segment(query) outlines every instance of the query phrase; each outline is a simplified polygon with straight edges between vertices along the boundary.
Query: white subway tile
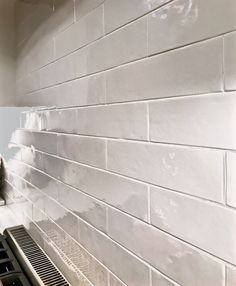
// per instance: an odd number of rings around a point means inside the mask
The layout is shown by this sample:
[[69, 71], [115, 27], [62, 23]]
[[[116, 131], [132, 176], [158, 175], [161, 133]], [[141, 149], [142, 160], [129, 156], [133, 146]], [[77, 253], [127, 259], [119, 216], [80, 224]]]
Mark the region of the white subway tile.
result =
[[103, 32], [103, 8], [104, 7], [100, 6], [84, 17], [77, 22], [72, 25], [61, 33], [55, 38], [55, 42], [56, 58], [64, 56], [94, 41], [102, 36]]
[[54, 62], [41, 69], [40, 68], [39, 74], [40, 88], [44, 88], [56, 84], [56, 76], [57, 62]]
[[27, 93], [35, 91], [39, 89], [40, 89], [41, 85], [40, 71], [41, 71], [40, 69], [39, 71], [35, 71], [31, 73], [29, 73], [26, 77], [26, 88], [25, 92]]
[[[53, 67], [53, 71], [55, 78], [55, 82], [52, 83], [54, 84], [58, 84], [63, 82], [68, 81], [75, 78], [76, 76], [77, 66], [74, 58], [75, 56], [75, 54], [71, 54], [55, 62], [55, 66]], [[82, 69], [82, 62], [80, 68]]]
[[177, 193], [159, 188], [151, 188], [151, 223], [159, 228], [180, 238], [222, 259], [235, 264], [236, 262], [236, 246], [235, 242], [236, 236], [236, 212], [223, 206], [221, 206], [194, 198], [187, 197]]
[[159, 272], [153, 270], [152, 273], [152, 286], [178, 286], [180, 285], [170, 280]]
[[88, 135], [105, 136], [109, 137], [122, 138], [136, 139], [143, 140], [147, 139], [147, 108], [146, 104], [140, 103], [136, 103], [134, 104], [125, 104], [109, 106], [91, 107], [78, 109], [77, 130], [78, 134]]
[[32, 47], [29, 53], [28, 60], [27, 68], [28, 72], [29, 73], [42, 67], [48, 64], [54, 60], [54, 43], [52, 39], [48, 42], [39, 44], [34, 47]]
[[32, 132], [27, 130], [17, 129], [12, 135], [10, 141], [10, 143], [15, 143], [13, 144], [28, 146], [30, 147], [33, 143], [33, 139]]
[[124, 286], [126, 285], [122, 282], [111, 273], [109, 273], [109, 282], [110, 284], [108, 285], [113, 286]]
[[223, 202], [223, 154], [217, 151], [176, 146], [157, 144], [152, 144], [120, 142], [108, 141], [108, 170], [109, 170], [160, 186], [176, 190], [185, 193], [219, 202]]
[[83, 166], [79, 164], [66, 161], [52, 156], [44, 155], [43, 159], [45, 172], [54, 177], [86, 193], [87, 194], [105, 202], [109, 204], [144, 220], [148, 220], [148, 202], [147, 185], [137, 182], [103, 171], [89, 167]]
[[88, 52], [87, 61], [88, 72], [91, 73], [100, 71], [132, 61], [147, 56], [147, 18], [144, 18], [132, 23], [125, 27], [101, 39], [95, 43], [89, 46]]
[[51, 197], [55, 199], [58, 199], [58, 190], [57, 181], [53, 178], [43, 173], [36, 169], [31, 168], [29, 179], [30, 183], [37, 188], [39, 193], [42, 192], [46, 195]]
[[235, 127], [236, 113], [235, 114], [236, 99], [234, 93], [224, 93], [220, 94], [213, 94], [189, 97], [162, 100], [150, 103], [150, 138], [152, 141], [173, 143], [224, 148], [235, 149], [236, 145], [236, 136], [234, 131]]
[[236, 268], [232, 266], [227, 265], [226, 280], [226, 286], [234, 286], [236, 282]]
[[164, 274], [170, 277], [181, 285], [191, 285], [194, 280], [195, 286], [202, 286], [217, 285], [222, 286], [224, 275], [223, 276], [224, 264], [218, 262], [214, 259], [198, 251], [177, 239], [147, 224], [118, 211], [109, 209], [108, 216], [108, 235], [113, 239], [136, 254]]
[[44, 210], [47, 215], [57, 224], [66, 232], [70, 235], [75, 239], [78, 240], [79, 226], [79, 219], [69, 211], [63, 207], [57, 202], [49, 197], [45, 197], [44, 204]]
[[233, 0], [228, 0], [226, 4], [223, 0], [195, 0], [191, 1], [179, 0], [178, 1], [174, 1], [160, 9], [155, 11], [149, 15], [149, 54], [157, 53], [172, 49], [177, 47], [182, 46], [198, 41], [213, 37], [233, 30], [236, 28], [236, 23], [234, 15], [234, 12], [236, 8], [236, 2]]
[[65, 162], [64, 160], [57, 157], [51, 156], [44, 154], [43, 155], [43, 162], [44, 172], [53, 177], [57, 179], [60, 179], [64, 171], [65, 166]]
[[227, 196], [227, 204], [233, 207], [236, 207], [236, 178], [235, 174], [236, 166], [236, 153], [234, 152], [227, 152], [227, 168], [226, 166], [227, 172], [227, 177], [226, 175], [227, 181], [227, 193], [226, 198]]
[[22, 160], [23, 162], [28, 164], [39, 169], [43, 169], [43, 165], [42, 154], [40, 152], [36, 151], [29, 147], [26, 147], [21, 149], [21, 154]]
[[42, 151], [53, 154], [57, 154], [57, 136], [58, 135], [49, 133], [41, 132], [32, 132], [33, 142], [32, 147], [39, 151]]
[[149, 1], [137, 0], [128, 0], [130, 1], [122, 0], [119, 1], [115, 0], [108, 0], [104, 2], [105, 24], [105, 29], [106, 33], [110, 32], [115, 29], [132, 21], [143, 15], [151, 10], [160, 6], [168, 2], [170, 0], [153, 0]]
[[76, 19], [77, 21], [84, 16], [90, 12], [94, 9], [101, 5], [104, 1], [105, 0], [75, 0], [75, 5]]
[[58, 91], [57, 106], [61, 106], [65, 107], [72, 106], [78, 106], [98, 104], [105, 102], [105, 74], [99, 74], [92, 76], [86, 77], [61, 84], [57, 88]]
[[113, 241], [106, 236], [96, 231], [96, 230], [85, 224], [80, 223], [80, 233], [79, 242], [93, 255], [100, 261], [127, 285], [132, 286], [140, 286], [149, 285], [149, 270], [148, 266], [121, 247], [113, 242]]
[[30, 111], [30, 112], [23, 113], [25, 117], [21, 116], [21, 128], [32, 130], [34, 130], [39, 131], [43, 129], [42, 123], [43, 119], [42, 117], [42, 113], [38, 112], [34, 112]]
[[54, 131], [66, 133], [76, 133], [77, 128], [76, 127], [76, 110], [74, 109], [69, 109], [67, 110], [57, 110], [47, 111], [45, 115], [46, 115], [44, 124], [45, 128], [49, 131]]
[[225, 82], [225, 86], [226, 90], [236, 90], [236, 51], [235, 53], [236, 47], [236, 32], [232, 33], [231, 33], [224, 36], [224, 64]]
[[86, 221], [91, 224], [95, 227], [104, 232], [106, 232], [106, 208], [104, 204], [88, 196], [77, 190], [62, 183], [58, 183], [59, 198], [59, 202], [73, 213]]
[[204, 93], [218, 91], [222, 90], [223, 79], [222, 76], [222, 50], [223, 44], [222, 39], [216, 39], [173, 51], [156, 56], [115, 69], [106, 73], [107, 83], [107, 102], [121, 102], [126, 101], [168, 97]]
[[[86, 72], [86, 66], [82, 63], [87, 62], [86, 61], [86, 57], [84, 55], [84, 49], [82, 49], [75, 53], [71, 54], [56, 61], [50, 64], [43, 68], [39, 70], [40, 76], [40, 87], [43, 88], [51, 86], [65, 82], [76, 78], [77, 74], [84, 75]], [[81, 62], [77, 63], [76, 59], [80, 55], [80, 61]], [[83, 62], [81, 60], [81, 58], [83, 58]]]
[[49, 88], [43, 89], [23, 96], [17, 97], [17, 100], [18, 106], [30, 106], [43, 107], [43, 106], [48, 108], [49, 107], [55, 107], [57, 100], [57, 88], [55, 87], [51, 87]]
[[70, 135], [58, 135], [58, 156], [73, 160], [82, 163], [102, 168], [106, 168], [106, 144], [105, 140], [97, 138], [93, 138]]

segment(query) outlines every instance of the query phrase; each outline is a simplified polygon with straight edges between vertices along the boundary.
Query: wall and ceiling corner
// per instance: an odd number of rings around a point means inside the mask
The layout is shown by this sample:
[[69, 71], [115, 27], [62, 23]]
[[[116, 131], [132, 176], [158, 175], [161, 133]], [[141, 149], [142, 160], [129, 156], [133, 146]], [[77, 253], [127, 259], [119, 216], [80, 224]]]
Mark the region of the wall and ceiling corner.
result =
[[204, 0], [45, 0], [23, 1], [17, 0], [16, 5], [16, 100], [18, 106], [31, 106], [35, 109], [21, 114], [21, 128], [14, 133], [11, 142], [18, 150], [17, 156], [8, 162], [5, 194], [9, 209], [17, 213], [17, 223], [23, 223], [58, 266], [73, 285], [118, 286], [236, 286], [236, 178], [235, 174], [236, 158], [236, 138], [235, 133], [236, 109], [236, 21], [236, 0]]
[[14, 106], [15, 104], [15, 44], [15, 15], [14, 2], [16, 1], [10, 0], [6, 1], [4, 0], [0, 0], [0, 106]]

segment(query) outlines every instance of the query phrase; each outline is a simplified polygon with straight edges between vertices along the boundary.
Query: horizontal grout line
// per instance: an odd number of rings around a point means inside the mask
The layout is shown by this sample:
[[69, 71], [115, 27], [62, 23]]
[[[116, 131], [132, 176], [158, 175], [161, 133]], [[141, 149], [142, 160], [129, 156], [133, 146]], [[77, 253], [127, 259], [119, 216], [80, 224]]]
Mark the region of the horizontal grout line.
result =
[[[56, 106], [55, 110], [62, 110], [79, 109], [105, 107], [110, 106], [136, 104], [149, 103], [163, 101], [168, 100], [168, 101], [173, 99], [174, 100], [179, 99], [179, 100], [187, 98], [195, 97], [212, 96], [218, 96], [222, 95], [222, 96], [230, 94], [235, 93], [234, 91], [230, 91], [226, 92], [227, 91], [218, 90], [212, 91], [214, 90], [210, 90], [208, 91], [182, 94], [170, 96], [166, 96], [153, 98], [133, 99], [134, 100], [122, 101], [109, 102], [90, 104], [85, 105], [81, 105], [75, 106], [77, 105], [69, 106]], [[41, 111], [39, 108], [39, 112]], [[49, 110], [51, 110], [50, 107]]]
[[[149, 103], [162, 101], [169, 100], [184, 99], [189, 97], [210, 96], [217, 96], [223, 95], [221, 96], [226, 96], [229, 94], [235, 93], [236, 90], [228, 91], [220, 91], [222, 90], [214, 91], [210, 90], [208, 91], [202, 92], [196, 93], [198, 92], [192, 93], [180, 94], [178, 95], [149, 98], [136, 99], [124, 101], [104, 102], [100, 102], [91, 104], [71, 105], [65, 106], [67, 105], [44, 107], [46, 106], [36, 106], [31, 108], [32, 110], [21, 112], [24, 113], [30, 113], [32, 112], [41, 113], [49, 111], [57, 111], [65, 110], [78, 109], [102, 107], [119, 105]], [[34, 97], [36, 95], [32, 94], [30, 96]], [[24, 94], [23, 96], [19, 96], [21, 97], [25, 97]]]
[[[160, 141], [156, 141], [145, 139], [139, 139], [141, 140], [136, 139], [115, 137], [111, 137], [96, 135], [92, 135], [80, 133], [69, 133], [56, 131], [44, 130], [29, 129], [23, 128], [18, 128], [17, 130], [33, 134], [33, 133], [54, 135], [58, 137], [62, 136], [91, 138], [105, 140], [109, 141], [113, 141], [121, 143], [132, 143], [143, 144], [153, 146], [157, 146], [159, 145], [172, 147], [170, 146], [193, 150], [194, 149], [205, 150], [203, 151], [209, 150], [222, 152], [225, 151], [236, 151], [236, 146], [235, 149], [230, 148], [226, 148], [220, 147], [195, 145], [189, 144], [179, 143]], [[30, 147], [30, 146], [20, 144], [18, 144], [23, 146]], [[10, 143], [16, 144], [18, 143], [11, 142]]]

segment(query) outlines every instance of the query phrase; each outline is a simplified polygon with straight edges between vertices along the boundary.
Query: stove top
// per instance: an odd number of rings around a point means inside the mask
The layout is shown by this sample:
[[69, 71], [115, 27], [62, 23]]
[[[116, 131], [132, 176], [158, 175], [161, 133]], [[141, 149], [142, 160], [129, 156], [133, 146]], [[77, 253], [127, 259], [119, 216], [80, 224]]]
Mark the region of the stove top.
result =
[[30, 286], [30, 285], [20, 266], [12, 252], [10, 247], [8, 244], [4, 235], [0, 235], [0, 286]]

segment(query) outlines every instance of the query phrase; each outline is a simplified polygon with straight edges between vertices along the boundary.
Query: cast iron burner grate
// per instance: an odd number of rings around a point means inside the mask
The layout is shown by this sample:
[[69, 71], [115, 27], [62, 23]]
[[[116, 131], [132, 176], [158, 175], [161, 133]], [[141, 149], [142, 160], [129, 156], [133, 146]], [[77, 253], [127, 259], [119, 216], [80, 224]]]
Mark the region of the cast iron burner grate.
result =
[[0, 286], [31, 286], [29, 285], [38, 286], [71, 286], [53, 263], [44, 252], [32, 238], [23, 226], [16, 226], [18, 227], [9, 228], [4, 231], [4, 233], [6, 240], [0, 238]]

